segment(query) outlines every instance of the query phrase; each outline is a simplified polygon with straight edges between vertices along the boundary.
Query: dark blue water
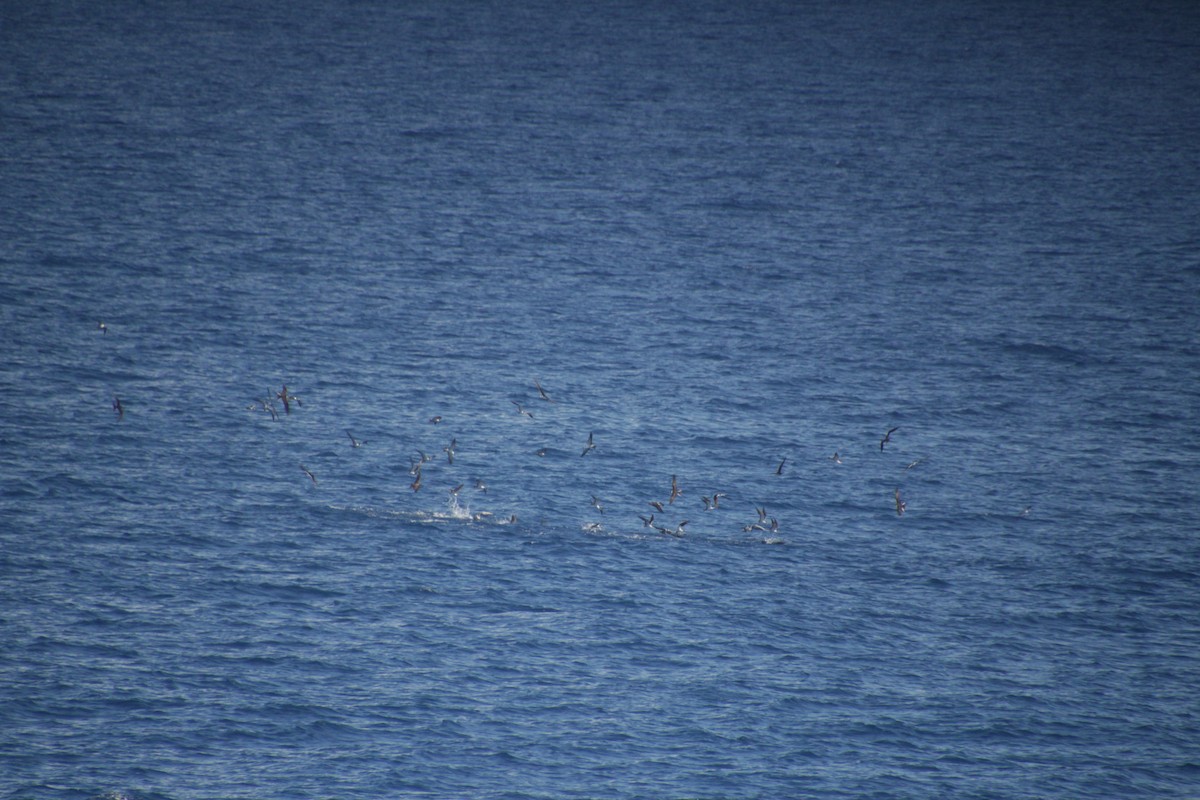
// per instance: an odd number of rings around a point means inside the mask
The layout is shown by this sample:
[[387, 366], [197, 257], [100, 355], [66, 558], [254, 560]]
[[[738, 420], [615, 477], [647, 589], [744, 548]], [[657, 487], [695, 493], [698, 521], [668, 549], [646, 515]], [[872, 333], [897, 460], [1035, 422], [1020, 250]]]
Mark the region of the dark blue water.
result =
[[0, 799], [373, 797], [1158, 798], [1200, 796], [1200, 35], [1196, 4], [866, 3], [835, 9], [800, 3], [43, 3], [0, 10]]

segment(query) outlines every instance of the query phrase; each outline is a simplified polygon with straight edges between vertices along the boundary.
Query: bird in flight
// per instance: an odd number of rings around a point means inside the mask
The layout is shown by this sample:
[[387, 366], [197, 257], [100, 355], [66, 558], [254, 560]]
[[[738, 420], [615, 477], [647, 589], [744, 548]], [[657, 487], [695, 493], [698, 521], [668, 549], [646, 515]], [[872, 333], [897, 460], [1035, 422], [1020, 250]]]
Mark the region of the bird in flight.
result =
[[830, 458], [836, 464], [842, 464], [839, 453], [835, 452]]
[[119, 419], [123, 419], [124, 409], [118, 397], [114, 394], [112, 405], [112, 409]]
[[309, 478], [312, 482], [315, 487], [317, 484], [317, 480], [312, 472], [308, 469], [301, 463], [300, 468]]
[[541, 398], [548, 402], [554, 402], [548, 395], [540, 384], [540, 382], [535, 379], [534, 383]]
[[289, 393], [286, 385], [283, 385], [281, 391], [276, 393], [276, 397], [283, 403], [285, 410], [285, 414], [290, 414], [290, 403], [293, 398]]
[[782, 475], [784, 466], [788, 458], [784, 457], [779, 464], [775, 472], [776, 475]]
[[688, 520], [680, 521], [674, 530], [662, 526], [656, 525], [652, 526], [661, 533], [678, 537], [684, 536], [684, 532], [683, 528], [688, 524]]
[[[261, 406], [262, 410], [270, 413], [273, 421], [277, 420], [277, 413], [274, 407], [274, 402], [272, 398], [268, 396], [266, 399], [258, 399], [254, 402]], [[257, 405], [252, 404], [247, 408], [253, 410]]]
[[349, 437], [352, 447], [357, 448], [366, 442], [357, 439], [353, 436], [349, 430], [346, 430], [347, 436]]
[[719, 502], [720, 498], [726, 496], [724, 493], [714, 492], [711, 498], [706, 496], [701, 498], [705, 507], [705, 511], [715, 510], [719, 508]]
[[897, 430], [899, 426], [890, 429], [880, 441], [880, 451], [882, 452], [885, 446], [891, 439], [891, 435]]
[[593, 434], [589, 432], [589, 435], [586, 446], [581, 454], [581, 457], [587, 455], [591, 450], [595, 449], [595, 445], [593, 439]]
[[679, 488], [677, 481], [677, 476], [673, 475], [671, 482], [671, 493], [667, 504], [673, 504], [676, 498], [682, 495], [682, 492]]
[[516, 401], [511, 401], [517, 409], [520, 414], [526, 416], [531, 419], [533, 419], [532, 413], [526, 410], [521, 404]]
[[903, 515], [906, 509], [906, 504], [901, 497], [900, 490], [896, 487], [894, 495], [896, 510], [898, 516]]

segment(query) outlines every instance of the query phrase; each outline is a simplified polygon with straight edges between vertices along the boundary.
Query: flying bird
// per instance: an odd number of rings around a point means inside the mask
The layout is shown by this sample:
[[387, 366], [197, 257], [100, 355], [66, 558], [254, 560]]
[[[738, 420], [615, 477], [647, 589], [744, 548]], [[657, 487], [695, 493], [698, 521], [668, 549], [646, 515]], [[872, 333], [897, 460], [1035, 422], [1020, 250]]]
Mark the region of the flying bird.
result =
[[108, 333], [107, 332], [107, 325], [103, 321], [99, 321], [97, 328], [104, 334]]
[[678, 537], [682, 537], [684, 534], [683, 528], [688, 524], [688, 520], [683, 520], [678, 524], [674, 530], [662, 526], [656, 525], [653, 526], [655, 529], [664, 534]]
[[682, 495], [682, 491], [679, 489], [677, 481], [677, 476], [673, 475], [671, 482], [671, 493], [667, 504], [673, 504], [676, 498]]
[[880, 441], [880, 451], [883, 452], [886, 443], [890, 442], [891, 436], [898, 428], [899, 426], [890, 429]]
[[364, 441], [358, 440], [353, 436], [349, 430], [346, 430], [346, 433], [350, 440], [352, 447], [357, 448], [364, 444]]
[[906, 510], [906, 503], [901, 499], [900, 490], [896, 487], [894, 495], [896, 510], [898, 516], [903, 515]]
[[835, 464], [842, 464], [839, 453], [835, 452], [830, 458]]
[[782, 475], [784, 466], [788, 458], [784, 457], [779, 464], [775, 472], [776, 475]]
[[604, 514], [604, 510], [600, 499], [596, 496], [592, 494], [591, 503], [600, 513]]
[[532, 413], [526, 410], [521, 404], [516, 401], [511, 401], [517, 409], [520, 414], [526, 416], [531, 419], [533, 419]]
[[548, 395], [540, 384], [540, 382], [535, 379], [534, 383], [541, 398], [548, 402], [554, 402]]
[[[263, 408], [261, 409], [270, 413], [273, 421], [277, 421], [277, 413], [274, 406], [274, 402], [272, 398], [268, 397], [269, 398], [256, 400], [256, 402]], [[256, 407], [252, 404], [249, 408], [252, 409]]]
[[442, 415], [436, 415], [428, 419], [429, 424], [439, 424], [442, 420]]
[[596, 448], [593, 439], [593, 434], [589, 432], [589, 435], [586, 446], [581, 454], [581, 457], [587, 455], [587, 453]]
[[306, 468], [302, 463], [299, 468], [309, 477], [315, 487], [317, 484], [317, 480], [312, 472]]
[[112, 409], [119, 419], [123, 419], [124, 409], [118, 397], [115, 395], [113, 396]]
[[290, 414], [290, 402], [292, 397], [288, 392], [286, 384], [282, 386], [281, 391], [276, 393], [276, 397], [283, 403], [285, 410], [285, 414]]

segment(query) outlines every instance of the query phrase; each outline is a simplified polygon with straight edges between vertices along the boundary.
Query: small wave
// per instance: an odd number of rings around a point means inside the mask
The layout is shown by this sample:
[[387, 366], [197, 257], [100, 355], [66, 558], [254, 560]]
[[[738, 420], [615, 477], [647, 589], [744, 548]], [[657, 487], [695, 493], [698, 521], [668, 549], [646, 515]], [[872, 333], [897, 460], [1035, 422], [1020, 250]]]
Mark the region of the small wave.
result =
[[1038, 342], [1005, 342], [1002, 349], [1008, 353], [1020, 356], [1031, 356], [1051, 361], [1057, 363], [1079, 365], [1087, 364], [1090, 359], [1085, 352], [1077, 350], [1061, 345]]

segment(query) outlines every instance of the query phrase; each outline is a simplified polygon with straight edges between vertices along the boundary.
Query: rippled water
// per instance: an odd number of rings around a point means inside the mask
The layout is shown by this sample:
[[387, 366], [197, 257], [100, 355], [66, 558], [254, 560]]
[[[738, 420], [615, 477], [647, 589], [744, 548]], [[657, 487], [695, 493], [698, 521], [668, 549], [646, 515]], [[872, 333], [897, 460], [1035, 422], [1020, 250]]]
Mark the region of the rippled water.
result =
[[1200, 559], [1194, 516], [1200, 497], [1200, 242], [1197, 238], [1200, 17], [1190, 6], [916, 7], [874, 1], [846, 11], [767, 2], [747, 6], [454, 4], [98, 9], [55, 3], [4, 13], [0, 109], [0, 454], [0, 798], [581, 797], [1185, 797], [1199, 795]]

